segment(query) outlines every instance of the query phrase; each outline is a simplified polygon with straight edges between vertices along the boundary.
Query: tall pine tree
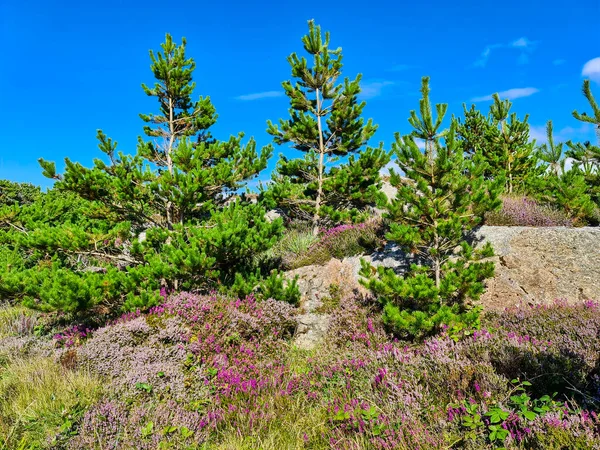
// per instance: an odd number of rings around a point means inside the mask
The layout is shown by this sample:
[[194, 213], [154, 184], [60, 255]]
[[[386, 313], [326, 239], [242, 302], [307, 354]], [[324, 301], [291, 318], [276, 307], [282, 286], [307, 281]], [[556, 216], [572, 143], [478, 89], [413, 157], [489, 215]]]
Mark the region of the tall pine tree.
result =
[[142, 84], [144, 92], [158, 101], [158, 113], [140, 115], [146, 125], [143, 130], [150, 140], [138, 139], [137, 152], [133, 155], [117, 152], [117, 143], [98, 130], [99, 147], [105, 158], [95, 160], [93, 167], [87, 168], [67, 158], [64, 175], [57, 174], [55, 164], [40, 159], [45, 175], [58, 180], [55, 189], [73, 193], [90, 204], [89, 214], [102, 219], [102, 226], [80, 225], [29, 232], [30, 246], [46, 247], [47, 259], [40, 262], [46, 271], [43, 289], [27, 294], [29, 303], [47, 309], [79, 310], [98, 303], [123, 304], [128, 308], [149, 306], [159, 301], [159, 289], [212, 289], [239, 281], [240, 274], [255, 277], [252, 256], [273, 244], [282, 228], [280, 220], [270, 223], [264, 219], [265, 209], [242, 199], [229, 203], [229, 198], [265, 167], [273, 149], [269, 145], [257, 153], [255, 140], [242, 144], [243, 133], [224, 141], [212, 138], [208, 130], [216, 121], [215, 109], [209, 98], [191, 99], [196, 84], [191, 80], [196, 63], [186, 55], [186, 39], [178, 46], [168, 34], [160, 52], [150, 52], [151, 66], [156, 82], [152, 88]]
[[[269, 120], [267, 130], [279, 145], [289, 143], [295, 149], [305, 153], [305, 157], [300, 159], [289, 159], [282, 156], [273, 177], [273, 184], [263, 193], [263, 197], [272, 201], [273, 206], [277, 205], [287, 210], [292, 216], [310, 220], [316, 235], [323, 224], [348, 220], [368, 204], [374, 204], [381, 195], [378, 188], [380, 183], [379, 170], [390, 160], [383, 148], [368, 148], [359, 152], [377, 130], [370, 119], [365, 123], [361, 116], [365, 103], [358, 103], [361, 76], [338, 83], [342, 73], [342, 57], [341, 48], [331, 50], [329, 32], [323, 38], [320, 27], [310, 20], [308, 34], [301, 39], [310, 61], [293, 53], [288, 59], [296, 84], [286, 80], [282, 85], [290, 101], [290, 119], [280, 119], [278, 126]], [[351, 155], [347, 164], [333, 166], [339, 158]]]
[[[494, 273], [493, 263], [478, 260], [492, 254], [489, 244], [476, 251], [467, 239], [471, 230], [480, 223], [484, 212], [498, 207], [503, 178], [487, 182], [482, 175], [485, 164], [476, 165], [464, 156], [463, 149], [456, 135], [457, 122], [453, 119], [449, 130], [439, 131], [448, 105], [436, 105], [437, 117], [434, 119], [429, 97], [429, 77], [422, 79], [422, 98], [420, 102], [420, 116], [412, 110], [409, 121], [414, 128], [413, 132], [404, 136], [396, 134], [393, 150], [403, 177], [392, 170], [391, 182], [397, 189], [397, 196], [388, 204], [386, 217], [391, 223], [387, 239], [396, 243], [408, 254], [413, 255], [416, 262], [402, 275], [398, 275], [391, 269], [380, 267], [374, 269], [364, 262], [361, 274], [367, 278], [363, 282], [383, 304], [385, 321], [395, 332], [405, 337], [423, 337], [441, 325], [476, 324], [479, 312], [470, 302], [478, 299], [483, 290], [483, 281]], [[415, 141], [416, 137], [427, 139], [423, 153]]]
[[575, 143], [568, 141], [567, 145], [569, 149], [566, 155], [574, 159], [574, 166], [584, 177], [588, 186], [587, 192], [594, 200], [598, 208], [600, 208], [600, 108], [597, 103], [591, 90], [590, 80], [584, 80], [582, 90], [592, 109], [591, 114], [584, 112], [573, 111], [573, 117], [585, 123], [589, 123], [594, 127], [597, 138], [596, 145], [588, 141]]

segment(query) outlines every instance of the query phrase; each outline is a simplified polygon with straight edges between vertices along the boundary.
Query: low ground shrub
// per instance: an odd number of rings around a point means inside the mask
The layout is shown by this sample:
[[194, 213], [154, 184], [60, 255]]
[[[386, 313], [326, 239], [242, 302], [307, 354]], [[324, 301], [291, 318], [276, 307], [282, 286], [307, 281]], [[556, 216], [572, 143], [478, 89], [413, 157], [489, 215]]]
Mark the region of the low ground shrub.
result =
[[[594, 302], [574, 307], [561, 302], [548, 306], [517, 308], [483, 316], [480, 330], [448, 330], [419, 344], [395, 340], [387, 332], [378, 307], [366, 299], [340, 296], [334, 290], [335, 306], [329, 309], [330, 323], [325, 343], [312, 350], [296, 349], [289, 340], [295, 327], [294, 308], [282, 302], [195, 295], [184, 293], [168, 297], [164, 304], [144, 314], [130, 313], [67, 347], [55, 344], [54, 357], [27, 356], [31, 362], [19, 369], [9, 361], [10, 377], [0, 372], [0, 386], [27, 384], [29, 390], [39, 389], [30, 382], [40, 371], [49, 372], [52, 383], [43, 381], [39, 399], [50, 398], [55, 384], [71, 382], [79, 389], [63, 389], [58, 397], [66, 407], [68, 422], [51, 411], [47, 422], [17, 422], [13, 409], [27, 402], [14, 400], [23, 387], [12, 389], [1, 409], [2, 440], [11, 432], [10, 443], [39, 443], [40, 448], [64, 447], [73, 449], [162, 448], [265, 449], [491, 449], [594, 448], [600, 445], [596, 378], [600, 343], [600, 310]], [[89, 393], [92, 382], [72, 380], [85, 375], [104, 384], [102, 399]], [[16, 422], [32, 427], [10, 432]], [[73, 399], [82, 397], [81, 408], [73, 406]]]
[[548, 206], [540, 204], [533, 199], [523, 196], [506, 196], [502, 198], [502, 205], [501, 210], [485, 213], [485, 224], [496, 226], [535, 226], [540, 227], [563, 226], [570, 227], [574, 226], [574, 220], [568, 217], [566, 213]]
[[290, 269], [294, 266], [294, 262], [310, 248], [319, 238], [313, 235], [312, 227], [306, 223], [299, 222], [290, 224], [285, 230], [281, 238], [275, 245], [265, 252], [256, 257], [258, 264], [269, 269], [275, 268]]
[[342, 259], [348, 257], [370, 253], [383, 244], [382, 234], [383, 228], [380, 221], [373, 220], [368, 222], [351, 225], [342, 225], [329, 229], [324, 230], [319, 236], [319, 239], [315, 242], [305, 251], [298, 255], [295, 260], [290, 263], [290, 268], [296, 268], [308, 265], [317, 264], [324, 264], [332, 258]]

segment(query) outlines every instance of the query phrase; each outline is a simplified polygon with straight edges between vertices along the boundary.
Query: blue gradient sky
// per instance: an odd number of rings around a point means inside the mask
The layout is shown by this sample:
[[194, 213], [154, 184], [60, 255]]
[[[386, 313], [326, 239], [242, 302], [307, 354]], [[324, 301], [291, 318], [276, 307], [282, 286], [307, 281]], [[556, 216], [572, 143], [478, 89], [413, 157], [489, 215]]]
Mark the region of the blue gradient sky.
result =
[[[395, 131], [409, 132], [408, 112], [418, 106], [420, 77], [431, 75], [432, 101], [449, 103], [449, 113], [461, 114], [463, 102], [475, 101], [486, 112], [493, 92], [506, 92], [519, 116], [529, 113], [533, 137], [542, 137], [545, 121], [553, 118], [559, 139], [593, 139], [593, 131], [571, 118], [572, 109], [586, 110], [586, 102], [580, 91], [585, 63], [600, 57], [600, 1], [504, 1], [359, 2], [352, 0], [340, 2], [171, 2], [113, 1], [94, 2], [5, 0], [0, 3], [0, 29], [3, 52], [0, 62], [0, 177], [49, 186], [35, 160], [40, 157], [56, 161], [60, 169], [65, 155], [88, 166], [99, 154], [94, 137], [98, 128], [119, 142], [121, 152], [133, 153], [142, 123], [137, 114], [157, 111], [154, 102], [143, 94], [140, 84], [154, 82], [149, 67], [148, 49], [157, 49], [168, 31], [179, 42], [182, 35], [188, 39], [188, 54], [196, 60], [197, 95], [210, 95], [220, 116], [212, 134], [224, 139], [243, 130], [264, 146], [271, 141], [265, 131], [267, 119], [286, 117], [288, 105], [280, 83], [291, 75], [286, 58], [292, 51], [302, 51], [300, 38], [307, 31], [306, 21], [311, 18], [332, 34], [332, 45], [344, 49], [345, 75], [352, 77], [362, 72], [366, 115], [380, 125], [371, 145], [383, 141], [388, 148]], [[586, 67], [594, 89], [600, 97], [600, 58]], [[274, 154], [290, 151], [282, 146]]]

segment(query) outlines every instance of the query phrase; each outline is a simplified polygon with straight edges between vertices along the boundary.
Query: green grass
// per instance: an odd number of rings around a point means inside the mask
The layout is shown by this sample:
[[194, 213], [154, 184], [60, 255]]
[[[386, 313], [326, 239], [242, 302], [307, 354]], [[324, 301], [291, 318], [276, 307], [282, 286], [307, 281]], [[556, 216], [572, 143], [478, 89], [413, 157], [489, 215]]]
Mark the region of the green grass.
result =
[[36, 357], [31, 359], [14, 361], [0, 371], [0, 449], [5, 450], [21, 448], [25, 449], [52, 448], [52, 438], [60, 431], [67, 433], [89, 405], [99, 398], [101, 387], [100, 380], [85, 372], [67, 369], [50, 357]]

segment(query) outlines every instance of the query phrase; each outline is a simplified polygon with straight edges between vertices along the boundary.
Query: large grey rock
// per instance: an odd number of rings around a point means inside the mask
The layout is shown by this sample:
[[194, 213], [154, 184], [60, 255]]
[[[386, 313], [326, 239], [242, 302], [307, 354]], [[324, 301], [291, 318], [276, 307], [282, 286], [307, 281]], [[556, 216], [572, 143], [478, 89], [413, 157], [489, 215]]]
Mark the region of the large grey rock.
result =
[[532, 227], [501, 227], [483, 226], [476, 234], [483, 242], [488, 241], [493, 245], [496, 256], [492, 258], [496, 263], [496, 274], [487, 284], [486, 291], [480, 300], [485, 307], [497, 309], [520, 303], [548, 303], [558, 299], [564, 299], [570, 302], [578, 302], [591, 299], [600, 301], [600, 228]]
[[[500, 309], [522, 303], [549, 303], [557, 299], [565, 299], [570, 302], [581, 302], [589, 299], [600, 300], [600, 228], [567, 228], [501, 227], [483, 226], [474, 234], [480, 245], [487, 241], [493, 245], [496, 254], [492, 259], [496, 264], [495, 277], [487, 281], [486, 291], [480, 301], [486, 309]], [[300, 287], [302, 292], [304, 313], [301, 317], [297, 332], [296, 341], [300, 347], [310, 348], [320, 341], [327, 329], [328, 317], [315, 313], [321, 304], [319, 299], [328, 294], [328, 288], [333, 282], [343, 287], [346, 293], [353, 291], [367, 292], [359, 283], [360, 258], [364, 259], [373, 265], [392, 268], [401, 275], [414, 260], [409, 258], [396, 245], [388, 244], [382, 251], [367, 255], [346, 258], [342, 261], [333, 259], [324, 266], [307, 266], [288, 273], [292, 276], [298, 274]]]

